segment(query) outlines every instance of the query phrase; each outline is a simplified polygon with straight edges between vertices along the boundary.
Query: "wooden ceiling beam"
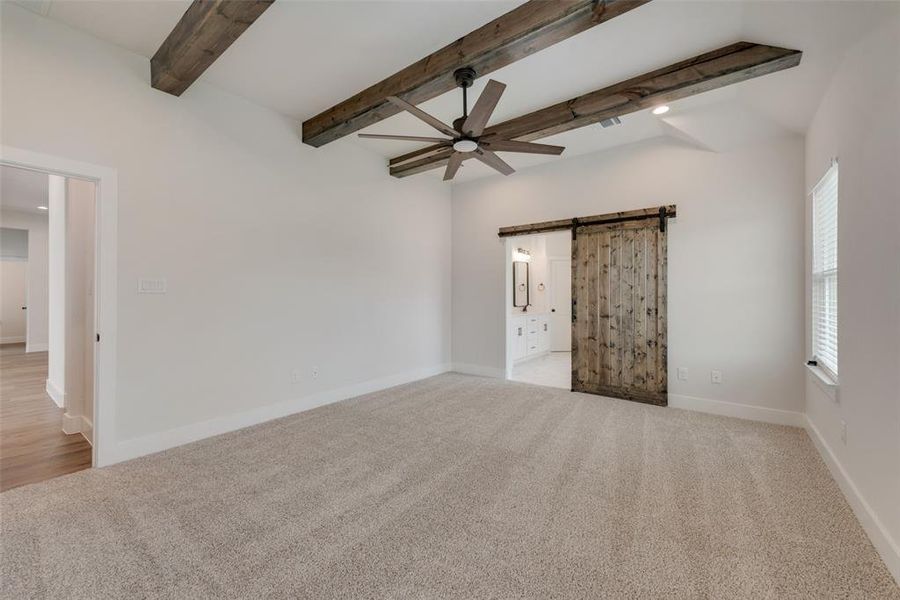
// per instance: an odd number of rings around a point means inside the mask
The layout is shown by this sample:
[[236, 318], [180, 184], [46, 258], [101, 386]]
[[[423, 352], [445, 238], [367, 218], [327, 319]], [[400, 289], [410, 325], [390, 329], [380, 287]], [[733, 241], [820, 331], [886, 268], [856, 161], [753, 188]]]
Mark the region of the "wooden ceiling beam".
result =
[[416, 105], [454, 89], [456, 85], [453, 72], [460, 67], [472, 67], [480, 77], [640, 6], [650, 0], [531, 0], [348, 99], [334, 106], [303, 123], [303, 143], [319, 147], [398, 113], [400, 109], [386, 99], [390, 96], [396, 96]]
[[[802, 51], [745, 42], [739, 42], [628, 80], [533, 112], [487, 128], [483, 139], [488, 140], [490, 136], [521, 141], [531, 141], [600, 122], [605, 119], [616, 117], [796, 66], [802, 58]], [[389, 165], [391, 176], [404, 177], [444, 166], [448, 159], [432, 145], [390, 160]]]
[[194, 0], [182, 17], [151, 59], [151, 83], [152, 87], [176, 96], [180, 95], [251, 25], [275, 0]]

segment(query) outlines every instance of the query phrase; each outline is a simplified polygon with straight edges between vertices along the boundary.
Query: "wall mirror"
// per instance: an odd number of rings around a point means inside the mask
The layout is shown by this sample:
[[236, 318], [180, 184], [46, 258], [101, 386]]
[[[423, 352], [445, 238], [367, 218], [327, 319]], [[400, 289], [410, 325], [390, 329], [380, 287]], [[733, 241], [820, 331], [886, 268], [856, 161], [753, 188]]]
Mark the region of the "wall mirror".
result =
[[524, 261], [513, 261], [513, 307], [527, 307], [529, 303], [529, 263]]

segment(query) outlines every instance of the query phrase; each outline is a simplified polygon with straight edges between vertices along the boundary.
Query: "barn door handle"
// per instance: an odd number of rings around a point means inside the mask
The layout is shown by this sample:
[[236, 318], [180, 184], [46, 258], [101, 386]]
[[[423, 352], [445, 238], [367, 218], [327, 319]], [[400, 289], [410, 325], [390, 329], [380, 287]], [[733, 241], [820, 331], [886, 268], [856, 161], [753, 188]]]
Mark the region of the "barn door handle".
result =
[[572, 312], [571, 310], [572, 318], [571, 316], [573, 324], [576, 321], [577, 317], [577, 303], [575, 299], [573, 297], [572, 302]]

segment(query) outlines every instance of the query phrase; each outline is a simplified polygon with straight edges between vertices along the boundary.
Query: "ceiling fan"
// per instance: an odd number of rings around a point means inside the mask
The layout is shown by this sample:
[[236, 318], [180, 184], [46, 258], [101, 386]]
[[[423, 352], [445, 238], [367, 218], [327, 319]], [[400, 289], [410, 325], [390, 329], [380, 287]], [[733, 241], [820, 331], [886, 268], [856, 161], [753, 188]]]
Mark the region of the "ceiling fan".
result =
[[494, 135], [483, 136], [484, 130], [507, 85], [490, 79], [469, 115], [467, 107], [467, 88], [471, 86], [477, 74], [470, 66], [454, 71], [457, 84], [463, 91], [463, 116], [453, 121], [452, 127], [397, 96], [388, 96], [389, 101], [428, 124], [449, 138], [394, 135], [368, 134], [357, 134], [362, 138], [428, 142], [452, 148], [443, 180], [452, 180], [464, 160], [473, 157], [505, 175], [513, 174], [514, 170], [494, 152], [515, 152], [536, 154], [559, 155], [564, 151], [565, 147], [504, 139]]

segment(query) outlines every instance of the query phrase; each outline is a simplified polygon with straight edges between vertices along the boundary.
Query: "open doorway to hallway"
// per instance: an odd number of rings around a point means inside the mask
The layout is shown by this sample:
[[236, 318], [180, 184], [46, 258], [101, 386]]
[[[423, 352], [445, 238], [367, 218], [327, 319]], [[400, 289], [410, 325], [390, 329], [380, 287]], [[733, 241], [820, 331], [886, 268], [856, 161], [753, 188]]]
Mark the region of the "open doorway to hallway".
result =
[[2, 164], [0, 171], [0, 240], [2, 247], [2, 305], [0, 364], [0, 491], [90, 467], [92, 462], [95, 367], [95, 228], [96, 186], [95, 182]]
[[556, 231], [540, 234], [513, 237], [507, 240], [507, 256], [511, 266], [508, 270], [507, 288], [510, 292], [510, 302], [506, 313], [508, 337], [507, 350], [507, 378], [516, 381], [571, 390], [571, 231]]

